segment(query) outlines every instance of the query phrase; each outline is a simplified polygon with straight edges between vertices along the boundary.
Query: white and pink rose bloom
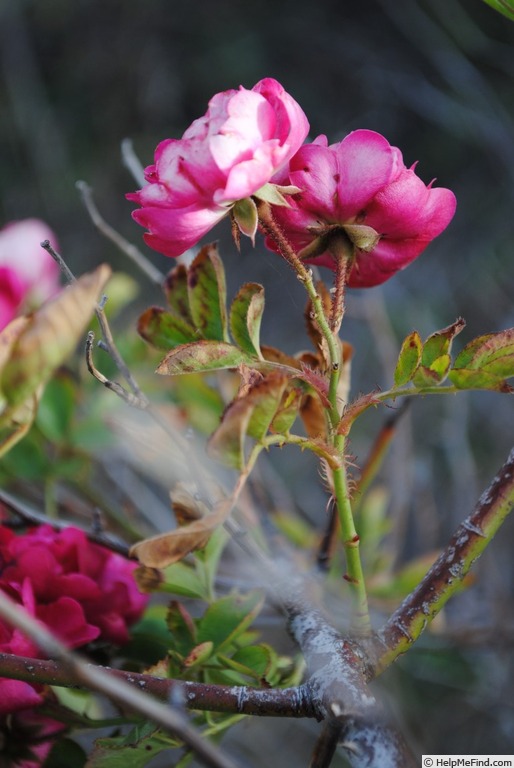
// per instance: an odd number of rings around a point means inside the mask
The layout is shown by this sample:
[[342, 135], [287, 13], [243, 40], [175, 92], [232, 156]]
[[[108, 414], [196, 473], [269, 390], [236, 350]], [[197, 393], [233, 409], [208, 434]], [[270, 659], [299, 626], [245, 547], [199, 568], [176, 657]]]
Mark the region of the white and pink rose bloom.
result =
[[40, 245], [41, 241], [48, 240], [56, 247], [56, 238], [53, 232], [44, 222], [37, 219], [27, 219], [9, 223], [0, 230], [0, 331], [19, 313], [37, 306], [57, 293], [59, 289], [59, 267], [52, 258]]
[[148, 184], [139, 191], [126, 196], [142, 207], [132, 213], [134, 219], [149, 231], [143, 238], [150, 247], [167, 256], [176, 257], [194, 245], [231, 210], [236, 202], [251, 197], [272, 179], [288, 162], [303, 144], [309, 129], [307, 118], [297, 103], [276, 80], [266, 77], [249, 90], [242, 87], [216, 94], [211, 100], [206, 114], [192, 123], [180, 140], [168, 139], [157, 145], [154, 164], [144, 171]]
[[[280, 180], [302, 189], [300, 193], [288, 198], [290, 207], [274, 207], [274, 218], [295, 250], [307, 262], [335, 269], [342, 238], [345, 254], [351, 260], [346, 282], [352, 288], [371, 287], [382, 283], [416, 259], [431, 241], [445, 229], [453, 217], [456, 206], [455, 196], [449, 189], [428, 186], [416, 175], [414, 167], [406, 168], [399, 149], [390, 145], [381, 134], [369, 130], [355, 130], [337, 144], [329, 145], [325, 136], [318, 137], [313, 143], [304, 145], [290, 162], [288, 175]], [[275, 243], [268, 237], [265, 244], [272, 250], [277, 250]]]

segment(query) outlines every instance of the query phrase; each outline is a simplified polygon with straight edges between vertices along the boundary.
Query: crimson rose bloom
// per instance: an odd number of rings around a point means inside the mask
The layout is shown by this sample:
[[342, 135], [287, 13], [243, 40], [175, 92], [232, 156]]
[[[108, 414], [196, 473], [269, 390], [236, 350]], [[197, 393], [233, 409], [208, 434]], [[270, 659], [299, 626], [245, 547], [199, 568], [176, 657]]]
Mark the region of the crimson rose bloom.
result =
[[[335, 269], [336, 262], [331, 246], [336, 238], [344, 238], [346, 252], [351, 254], [351, 266], [346, 283], [351, 287], [370, 287], [382, 283], [415, 259], [435, 237], [443, 231], [454, 215], [456, 204], [455, 195], [448, 189], [426, 186], [411, 168], [405, 167], [400, 150], [390, 145], [384, 137], [370, 130], [355, 130], [340, 142], [329, 146], [325, 136], [318, 137], [312, 144], [304, 145], [290, 161], [288, 177], [280, 177], [280, 183], [289, 183], [303, 190], [289, 199], [291, 207], [274, 207], [274, 217], [301, 258], [305, 248], [304, 258], [307, 262]], [[277, 251], [276, 245], [269, 237], [266, 241], [268, 248]]]
[[[102, 547], [89, 542], [83, 531], [71, 527], [59, 532], [44, 524], [17, 537], [10, 529], [0, 526], [0, 589], [22, 605], [29, 613], [42, 621], [70, 648], [76, 648], [97, 639], [119, 644], [129, 641], [128, 627], [141, 616], [148, 598], [139, 592], [132, 574], [137, 565]], [[0, 715], [32, 707], [41, 702], [40, 688], [23, 682], [0, 679]], [[0, 651], [35, 658], [40, 656], [40, 650], [19, 631], [0, 621]]]
[[22, 308], [27, 308], [41, 303], [55, 294], [59, 287], [59, 268], [55, 261], [39, 244], [48, 238], [56, 247], [56, 238], [51, 229], [42, 221], [35, 219], [27, 219], [10, 223], [0, 230], [0, 330], [6, 326]]
[[307, 136], [309, 124], [301, 108], [276, 80], [266, 77], [249, 90], [242, 88], [218, 93], [211, 99], [206, 115], [194, 121], [180, 140], [168, 139], [159, 144], [155, 153], [155, 163], [145, 170], [148, 186], [126, 197], [142, 206], [131, 216], [149, 231], [143, 238], [150, 247], [168, 256], [176, 257], [195, 244], [228, 213], [235, 202], [253, 195], [295, 154]]

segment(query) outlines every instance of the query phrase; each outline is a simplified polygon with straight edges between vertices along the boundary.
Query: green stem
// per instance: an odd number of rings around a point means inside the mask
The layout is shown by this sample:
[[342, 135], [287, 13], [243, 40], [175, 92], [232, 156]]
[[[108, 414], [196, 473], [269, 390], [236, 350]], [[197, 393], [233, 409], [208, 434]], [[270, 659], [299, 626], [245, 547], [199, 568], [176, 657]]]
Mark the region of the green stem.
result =
[[339, 249], [335, 255], [338, 267], [336, 277], [336, 290], [333, 301], [339, 304], [332, 307], [331, 319], [326, 317], [322, 300], [316, 289], [312, 275], [295, 252], [274, 219], [269, 204], [256, 200], [261, 228], [273, 239], [281, 253], [292, 267], [305, 287], [312, 304], [314, 319], [327, 345], [329, 357], [330, 373], [328, 398], [330, 405], [328, 412], [332, 443], [341, 461], [340, 466], [332, 467], [334, 487], [334, 495], [337, 505], [347, 566], [345, 577], [349, 584], [354, 604], [356, 625], [357, 630], [362, 633], [370, 633], [370, 624], [367, 597], [360, 555], [359, 540], [354, 523], [348, 487], [346, 468], [344, 463], [345, 445], [345, 437], [337, 432], [341, 416], [338, 400], [338, 387], [342, 360], [341, 351], [341, 344], [337, 334], [344, 312], [344, 287], [347, 253], [344, 244], [337, 244]]

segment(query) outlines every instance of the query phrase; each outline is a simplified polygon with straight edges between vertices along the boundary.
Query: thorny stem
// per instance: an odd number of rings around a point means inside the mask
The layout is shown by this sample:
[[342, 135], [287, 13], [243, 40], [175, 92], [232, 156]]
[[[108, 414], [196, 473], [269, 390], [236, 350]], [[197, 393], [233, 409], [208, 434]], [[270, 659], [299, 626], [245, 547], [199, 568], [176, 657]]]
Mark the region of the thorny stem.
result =
[[17, 628], [37, 644], [45, 654], [56, 659], [66, 668], [71, 671], [75, 678], [88, 688], [107, 695], [110, 699], [156, 723], [166, 731], [170, 732], [185, 742], [204, 764], [213, 768], [236, 768], [236, 763], [200, 734], [189, 722], [186, 716], [179, 710], [164, 704], [142, 693], [122, 679], [85, 662], [78, 656], [70, 651], [47, 630], [45, 626], [30, 616], [27, 611], [12, 601], [0, 590], [0, 616], [11, 625]]
[[[260, 225], [264, 232], [272, 238], [282, 254], [295, 271], [299, 279], [305, 286], [313, 307], [314, 318], [326, 342], [329, 354], [330, 373], [328, 398], [330, 403], [328, 413], [334, 446], [343, 462], [345, 449], [345, 437], [336, 432], [341, 416], [338, 398], [338, 387], [342, 362], [341, 345], [337, 334], [344, 312], [344, 285], [347, 267], [346, 251], [342, 248], [337, 258], [336, 290], [334, 295], [331, 318], [327, 319], [321, 298], [316, 290], [311, 271], [307, 269], [292, 247], [273, 217], [269, 204], [256, 199]], [[354, 604], [357, 631], [364, 634], [370, 632], [370, 624], [366, 590], [359, 548], [359, 538], [355, 529], [348, 487], [346, 468], [343, 464], [333, 470], [334, 494], [337, 505], [347, 565], [347, 572], [345, 577], [349, 584]]]
[[379, 674], [410, 647], [458, 588], [474, 563], [486, 548], [505, 519], [514, 507], [514, 447], [507, 460], [479, 501], [473, 512], [458, 527], [448, 545], [420, 583], [393, 614], [378, 633], [376, 650], [378, 654], [375, 673]]

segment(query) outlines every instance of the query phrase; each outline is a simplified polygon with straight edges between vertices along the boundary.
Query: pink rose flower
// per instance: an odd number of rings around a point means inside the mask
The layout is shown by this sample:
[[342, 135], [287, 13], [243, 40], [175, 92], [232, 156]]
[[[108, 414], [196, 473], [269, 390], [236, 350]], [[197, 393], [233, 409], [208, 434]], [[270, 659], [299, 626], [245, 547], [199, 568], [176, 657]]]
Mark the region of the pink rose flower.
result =
[[140, 593], [132, 574], [137, 564], [89, 541], [83, 531], [71, 527], [57, 533], [48, 524], [33, 529], [20, 536], [12, 536], [6, 542], [6, 529], [0, 529], [4, 541], [0, 541], [0, 562], [4, 562], [0, 574], [0, 589], [4, 584], [17, 588], [28, 580], [33, 591], [36, 608], [35, 615], [51, 627], [55, 627], [71, 647], [77, 647], [97, 638], [117, 644], [125, 643], [129, 640], [128, 627], [140, 618], [149, 597]]
[[[139, 592], [132, 574], [137, 564], [90, 542], [82, 531], [71, 527], [59, 532], [45, 524], [18, 536], [7, 528], [0, 525], [0, 589], [46, 625], [70, 648], [77, 648], [98, 639], [121, 645], [129, 640], [128, 627], [139, 619], [149, 598]], [[41, 703], [43, 687], [13, 680], [0, 679], [0, 716], [34, 707]], [[0, 620], [0, 652], [35, 658], [42, 657], [39, 648], [18, 630]]]
[[[346, 281], [350, 287], [370, 287], [382, 283], [417, 258], [430, 242], [445, 229], [454, 215], [456, 204], [455, 195], [449, 190], [425, 185], [412, 168], [405, 167], [400, 149], [391, 146], [383, 136], [370, 130], [355, 130], [340, 142], [329, 146], [325, 136], [318, 137], [312, 144], [304, 145], [290, 161], [288, 178], [281, 177], [280, 182], [297, 186], [303, 191], [288, 199], [291, 207], [273, 207], [275, 219], [296, 251], [302, 256], [302, 250], [308, 248], [304, 255], [305, 261], [335, 269], [336, 263], [331, 247], [331, 238], [343, 236], [347, 252], [351, 253], [351, 267]], [[273, 241], [268, 237], [265, 244], [272, 250], [278, 250]]]
[[67, 728], [63, 723], [42, 714], [36, 709], [28, 709], [0, 719], [0, 765], [15, 768], [40, 768], [44, 763], [58, 737]]
[[150, 231], [143, 237], [150, 247], [168, 256], [176, 257], [195, 244], [226, 215], [235, 202], [253, 195], [292, 157], [302, 144], [309, 130], [307, 118], [300, 107], [275, 79], [265, 78], [249, 90], [242, 88], [218, 93], [211, 99], [206, 115], [194, 121], [180, 140], [170, 139], [160, 142], [155, 154], [155, 164], [147, 168], [145, 174], [149, 185], [126, 197], [142, 207], [131, 214], [137, 222]]
[[47, 238], [56, 248], [57, 244], [55, 235], [45, 223], [36, 219], [27, 219], [7, 224], [0, 232], [0, 329], [9, 323], [22, 308], [38, 305], [55, 294], [59, 287], [59, 267], [48, 253], [40, 247], [40, 243]]

